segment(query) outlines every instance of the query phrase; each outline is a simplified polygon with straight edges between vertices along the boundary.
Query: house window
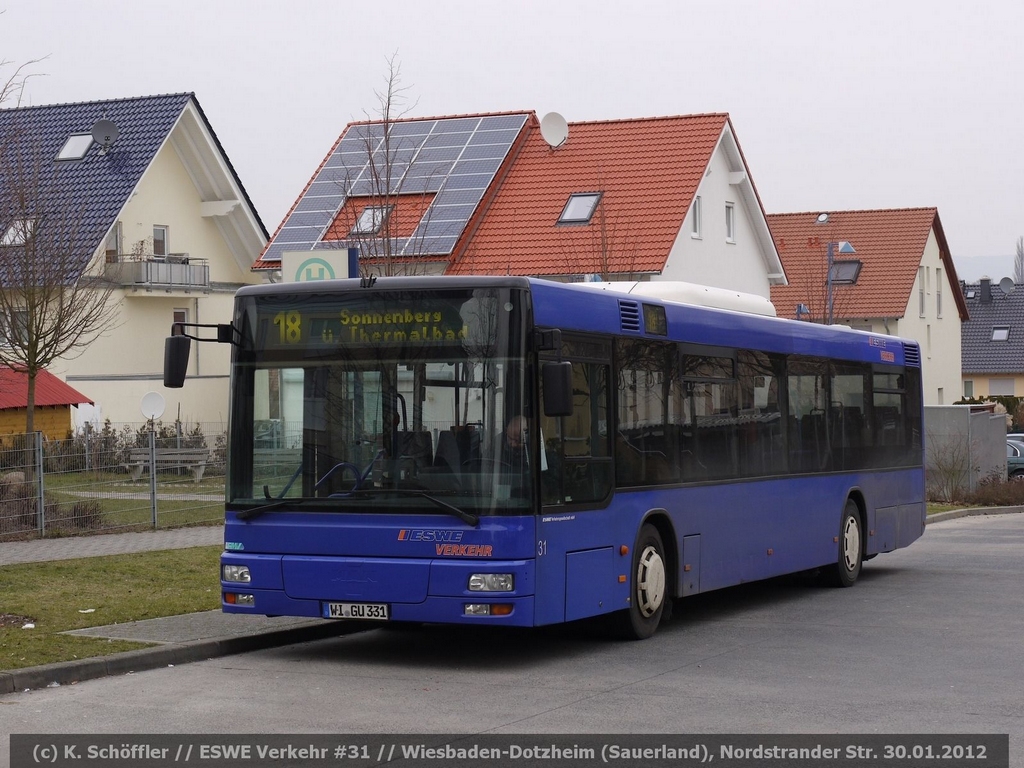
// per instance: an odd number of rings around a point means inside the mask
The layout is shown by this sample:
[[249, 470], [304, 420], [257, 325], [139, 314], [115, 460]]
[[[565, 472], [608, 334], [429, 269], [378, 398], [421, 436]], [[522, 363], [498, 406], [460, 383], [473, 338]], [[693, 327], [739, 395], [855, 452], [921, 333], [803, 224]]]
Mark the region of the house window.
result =
[[166, 256], [168, 252], [168, 227], [164, 226], [154, 226], [153, 231], [153, 255], [162, 257]]
[[1009, 331], [1009, 326], [994, 326], [992, 331], [991, 340], [1001, 342], [1008, 341]]
[[2, 239], [0, 239], [0, 245], [5, 246], [14, 246], [23, 245], [33, 236], [35, 224], [35, 219], [29, 218], [20, 218], [12, 221], [5, 232]]
[[120, 221], [116, 221], [107, 237], [105, 244], [105, 254], [107, 263], [113, 263], [119, 261], [119, 256], [122, 252], [122, 226]]
[[973, 380], [963, 380], [963, 394], [964, 398], [973, 398], [974, 394], [974, 384]]
[[735, 243], [735, 208], [733, 203], [729, 203], [727, 202], [725, 206], [726, 242]]
[[349, 232], [349, 236], [370, 235], [379, 233], [392, 209], [393, 206], [388, 205], [386, 206], [367, 206], [361, 213], [355, 224]]
[[173, 316], [171, 334], [174, 336], [183, 335], [184, 330], [176, 325], [179, 323], [188, 323], [188, 310], [184, 308], [175, 308], [173, 311]]
[[558, 224], [582, 224], [589, 223], [601, 198], [602, 193], [575, 193], [570, 195], [558, 220]]
[[701, 196], [696, 196], [693, 201], [691, 208], [691, 237], [697, 239], [701, 239]]
[[92, 145], [93, 141], [91, 134], [70, 135], [58, 154], [57, 160], [74, 160], [81, 159]]
[[831, 281], [833, 285], [854, 285], [856, 282], [863, 263], [859, 260], [842, 260], [833, 262], [831, 270]]
[[923, 318], [925, 315], [925, 269], [923, 266], [919, 266], [918, 274], [919, 294], [919, 316]]
[[13, 343], [23, 344], [27, 337], [28, 312], [24, 310], [15, 310], [11, 313], [9, 326], [6, 322], [0, 322], [0, 347], [10, 348]]
[[989, 379], [989, 396], [1014, 396], [1014, 379], [1010, 378], [1002, 378], [998, 379]]

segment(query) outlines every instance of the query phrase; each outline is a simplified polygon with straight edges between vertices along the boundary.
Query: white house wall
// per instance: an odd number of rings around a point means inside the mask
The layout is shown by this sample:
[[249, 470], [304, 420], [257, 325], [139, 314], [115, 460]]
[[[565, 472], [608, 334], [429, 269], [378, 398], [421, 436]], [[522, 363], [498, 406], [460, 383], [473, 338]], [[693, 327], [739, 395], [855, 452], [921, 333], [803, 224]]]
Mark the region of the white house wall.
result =
[[[954, 295], [956, 288], [950, 285], [946, 268], [940, 258], [940, 249], [933, 229], [929, 234], [921, 263], [924, 270], [918, 271], [904, 316], [893, 329], [894, 333], [917, 340], [921, 347], [925, 405], [949, 405], [961, 397], [961, 323]], [[924, 314], [920, 310], [920, 293], [922, 276], [925, 289]], [[938, 310], [939, 295], [941, 295], [941, 317]]]
[[[164, 422], [180, 417], [190, 423], [224, 421], [227, 416], [230, 345], [193, 342], [187, 380], [182, 389], [165, 389], [162, 385], [163, 349], [176, 309], [186, 309], [188, 322], [215, 323], [231, 321], [234, 291], [243, 284], [261, 283], [262, 277], [240, 269], [212, 218], [203, 218], [200, 213], [201, 199], [174, 149], [165, 146], [158, 154], [119, 217], [122, 225], [122, 250], [131, 255], [134, 247], [148, 257], [152, 254], [151, 238], [154, 224], [168, 227], [168, 253], [188, 253], [191, 259], [205, 259], [210, 271], [211, 290], [202, 290], [118, 289], [112, 297], [109, 329], [77, 358], [51, 367], [51, 371], [97, 402], [95, 408], [80, 408], [78, 418], [118, 423], [143, 421], [140, 406], [142, 396], [149, 391], [161, 392], [166, 402]], [[97, 265], [103, 264], [103, 247], [97, 253]], [[214, 335], [214, 329], [204, 329], [205, 335]]]
[[[761, 250], [752, 222], [751, 214], [744, 202], [739, 185], [730, 183], [730, 175], [733, 170], [720, 145], [714, 154], [696, 194], [701, 198], [701, 235], [698, 239], [692, 235], [694, 210], [692, 206], [675, 241], [661, 276], [655, 279], [685, 281], [750, 293], [770, 298], [769, 280]], [[735, 216], [735, 232], [734, 243], [726, 240], [726, 202], [733, 203]], [[760, 216], [760, 211], [755, 211], [754, 215]]]

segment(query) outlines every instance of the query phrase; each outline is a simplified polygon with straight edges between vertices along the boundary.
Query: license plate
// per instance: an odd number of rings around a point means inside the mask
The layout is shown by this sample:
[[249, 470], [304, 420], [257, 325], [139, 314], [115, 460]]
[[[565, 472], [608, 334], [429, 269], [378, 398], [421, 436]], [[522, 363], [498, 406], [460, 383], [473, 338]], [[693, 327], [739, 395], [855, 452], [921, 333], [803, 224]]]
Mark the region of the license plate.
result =
[[356, 619], [388, 621], [390, 617], [388, 604], [346, 603], [331, 602], [324, 604], [323, 613], [324, 618], [333, 619]]

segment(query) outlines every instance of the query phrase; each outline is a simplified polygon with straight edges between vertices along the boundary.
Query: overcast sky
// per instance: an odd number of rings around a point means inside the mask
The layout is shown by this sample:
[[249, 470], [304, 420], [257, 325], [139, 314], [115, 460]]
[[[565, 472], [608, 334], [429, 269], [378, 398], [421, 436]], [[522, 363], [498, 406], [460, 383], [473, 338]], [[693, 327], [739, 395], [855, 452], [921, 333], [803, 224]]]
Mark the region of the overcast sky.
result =
[[656, 2], [525, 0], [270, 1], [265, 0], [0, 0], [0, 59], [18, 64], [43, 57], [25, 93], [25, 103], [45, 104], [194, 91], [266, 226], [272, 233], [348, 121], [376, 116], [391, 56], [397, 57], [411, 117], [514, 110], [557, 111], [573, 122], [728, 111], [767, 213], [936, 206], [961, 278], [1010, 274], [1016, 242], [1024, 231], [1024, 2], [1005, 0], [969, 4], [944, 0], [824, 2], [820, 0], [660, 0]]

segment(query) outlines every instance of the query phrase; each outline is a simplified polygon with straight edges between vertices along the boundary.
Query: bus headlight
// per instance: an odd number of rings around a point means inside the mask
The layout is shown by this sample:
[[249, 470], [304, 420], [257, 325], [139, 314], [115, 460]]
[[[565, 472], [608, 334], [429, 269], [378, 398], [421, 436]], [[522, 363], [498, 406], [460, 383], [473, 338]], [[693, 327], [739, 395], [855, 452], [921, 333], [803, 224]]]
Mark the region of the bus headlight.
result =
[[468, 590], [476, 592], [510, 592], [514, 590], [514, 574], [508, 573], [480, 573], [478, 574], [472, 574], [469, 578]]
[[240, 565], [232, 565], [226, 564], [222, 566], [222, 580], [226, 582], [245, 583], [251, 583], [251, 576], [248, 566]]

